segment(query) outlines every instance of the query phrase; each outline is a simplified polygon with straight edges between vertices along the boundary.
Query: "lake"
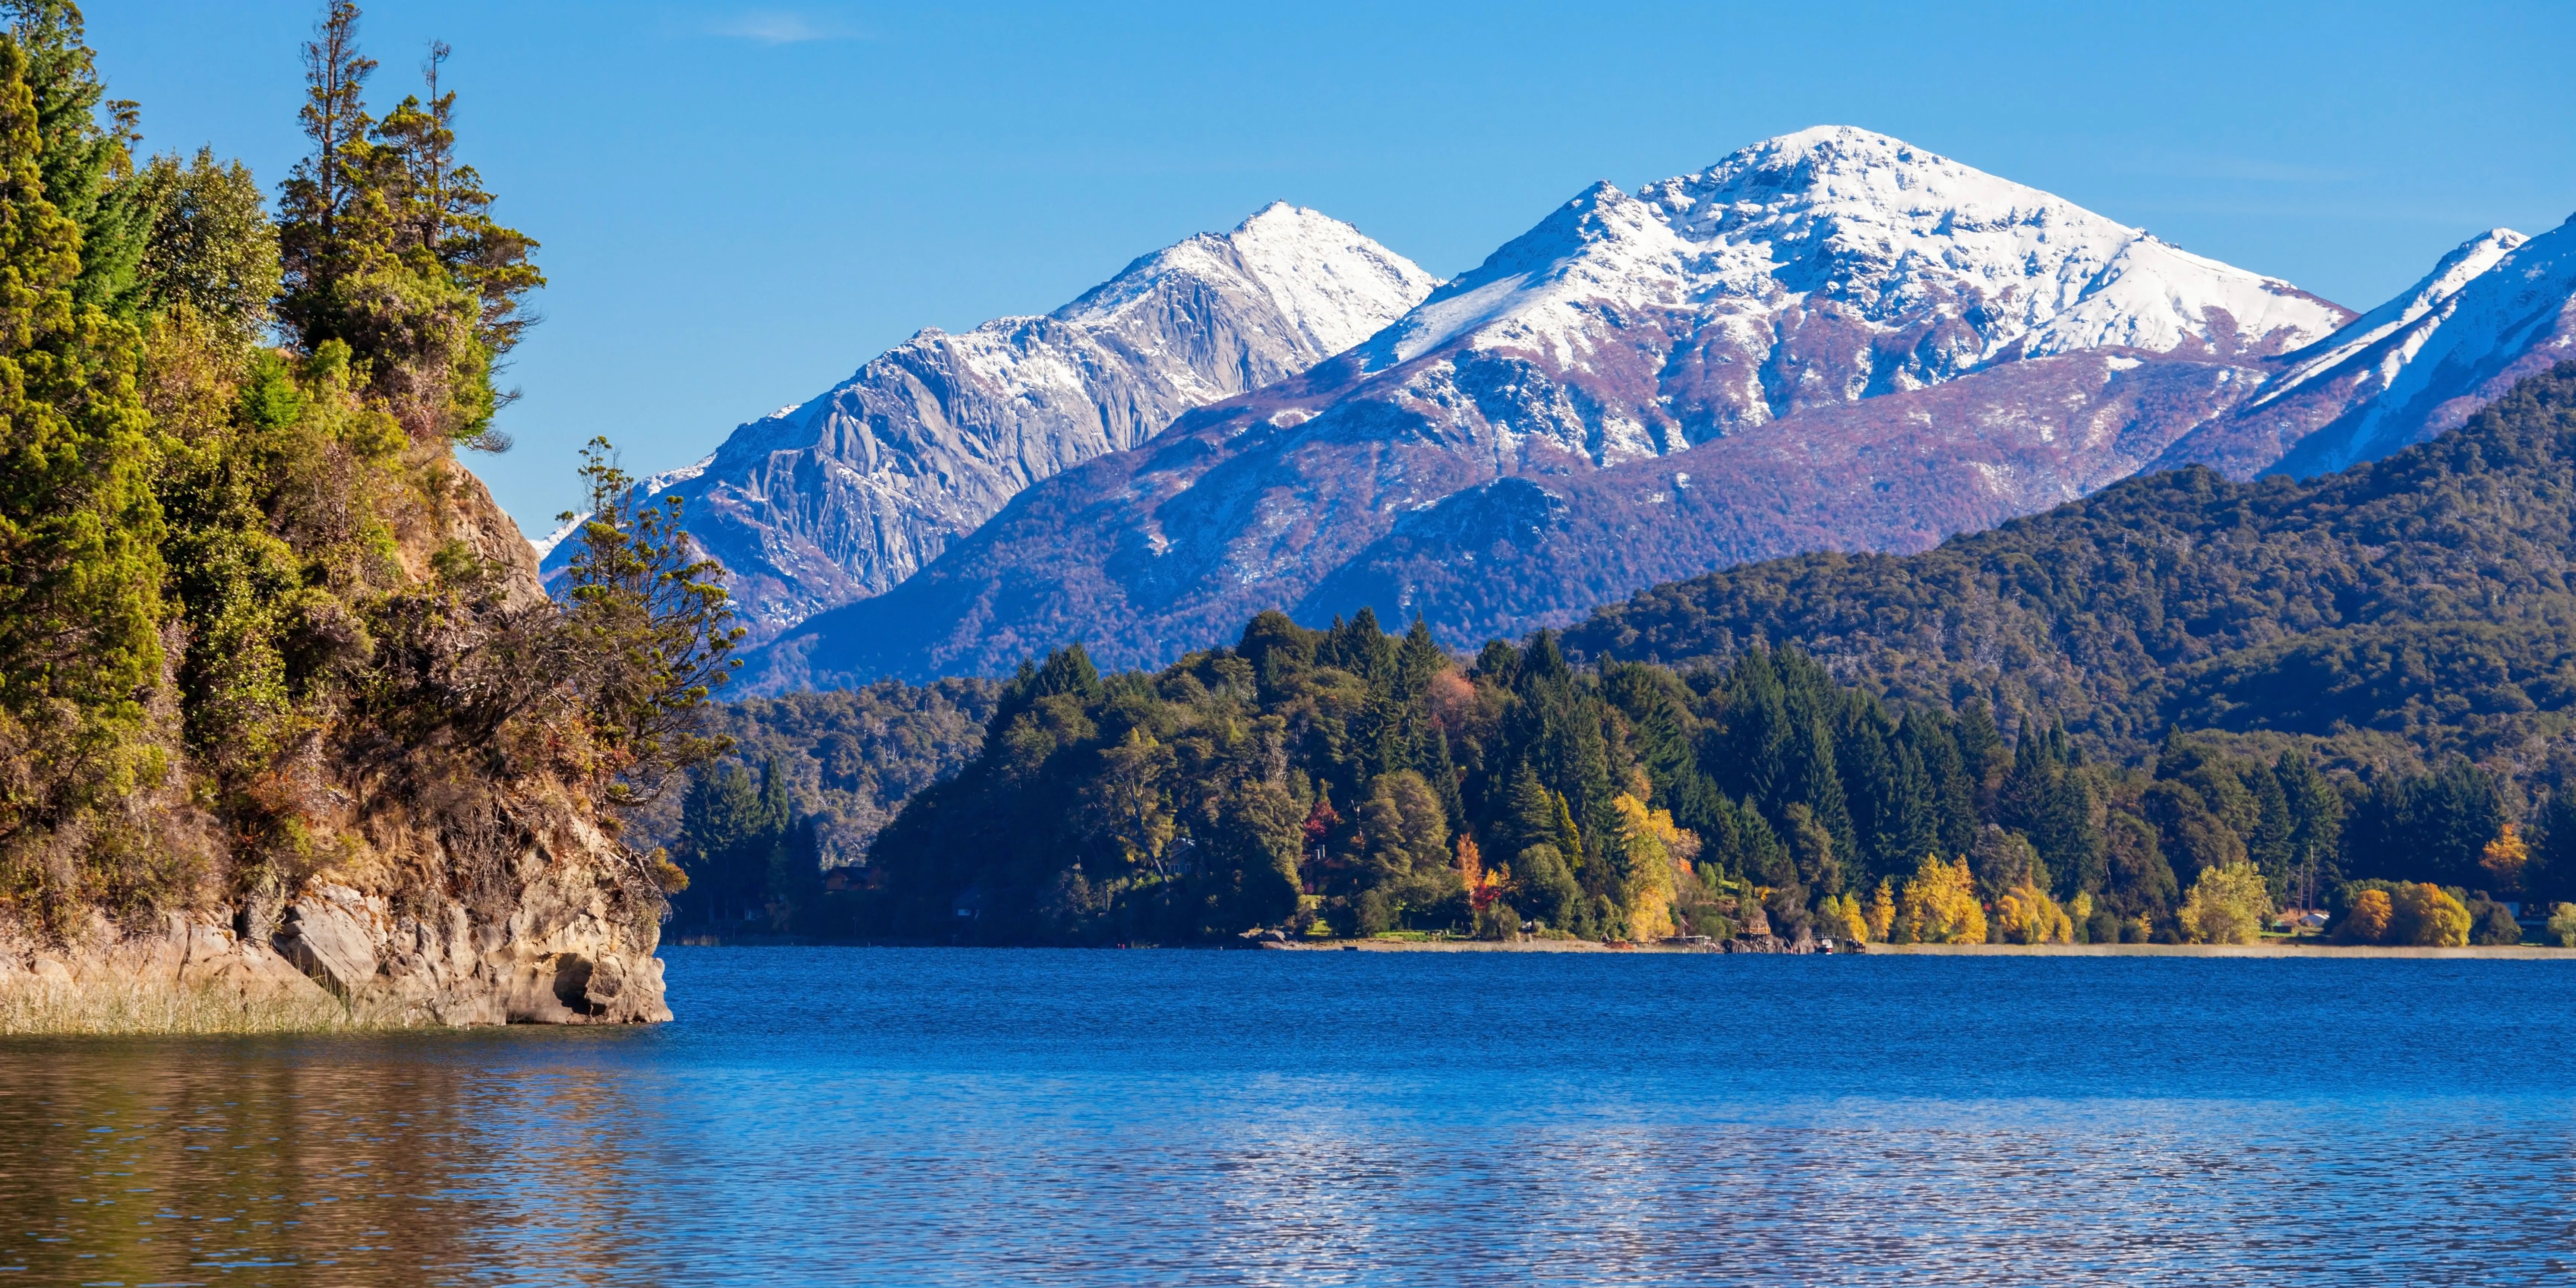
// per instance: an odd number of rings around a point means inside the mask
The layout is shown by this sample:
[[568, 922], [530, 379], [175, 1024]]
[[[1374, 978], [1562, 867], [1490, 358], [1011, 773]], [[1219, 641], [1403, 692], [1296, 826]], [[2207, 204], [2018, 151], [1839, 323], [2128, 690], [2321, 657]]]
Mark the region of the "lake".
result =
[[1278, 1284], [2017, 1283], [2524, 1284], [2567, 1277], [2576, 1207], [2576, 970], [2558, 962], [680, 948], [666, 950], [674, 1024], [649, 1029], [480, 1031], [331, 1039], [0, 1042], [0, 1282], [301, 1284], [852, 1283]]

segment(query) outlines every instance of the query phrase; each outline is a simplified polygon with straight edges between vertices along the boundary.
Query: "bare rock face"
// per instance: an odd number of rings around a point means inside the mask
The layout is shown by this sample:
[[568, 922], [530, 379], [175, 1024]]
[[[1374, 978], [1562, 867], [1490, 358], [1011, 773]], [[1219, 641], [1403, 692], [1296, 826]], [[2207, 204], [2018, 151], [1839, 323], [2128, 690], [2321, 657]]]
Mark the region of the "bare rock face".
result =
[[117, 989], [126, 994], [208, 994], [243, 1002], [330, 1002], [358, 1023], [373, 1025], [617, 1024], [668, 1021], [655, 920], [634, 917], [614, 884], [601, 881], [600, 857], [575, 847], [536, 847], [519, 858], [518, 871], [527, 881], [506, 915], [492, 916], [453, 902], [434, 908], [397, 910], [385, 896], [368, 894], [324, 874], [294, 894], [267, 937], [242, 935], [233, 909], [165, 914], [149, 926], [120, 928], [99, 917], [69, 945], [0, 937], [0, 991]]

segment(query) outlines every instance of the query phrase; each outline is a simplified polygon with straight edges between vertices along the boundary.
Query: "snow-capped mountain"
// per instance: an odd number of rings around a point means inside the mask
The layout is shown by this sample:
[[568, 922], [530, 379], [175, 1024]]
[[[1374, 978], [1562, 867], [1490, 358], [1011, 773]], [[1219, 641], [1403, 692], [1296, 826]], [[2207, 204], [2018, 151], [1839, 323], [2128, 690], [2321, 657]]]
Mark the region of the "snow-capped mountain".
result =
[[2535, 239], [2501, 228], [2479, 235], [2448, 254], [2415, 286], [2310, 347], [2285, 356], [2285, 369], [2243, 408], [2173, 445], [2159, 464], [2206, 463], [2240, 478], [2269, 470], [2310, 476], [2387, 455], [2456, 427], [2522, 378], [2576, 357], [2576, 218]]
[[1809, 408], [1926, 386], [2004, 361], [2110, 346], [2231, 360], [2275, 354], [2321, 338], [2351, 319], [2349, 311], [2280, 282], [2194, 255], [2053, 196], [1866, 130], [1825, 126], [1754, 144], [1705, 171], [1652, 184], [1633, 197], [1601, 183], [1440, 291], [1368, 347], [1366, 370], [1401, 372], [1416, 397], [1473, 403], [1450, 420], [1462, 429], [1481, 417], [1504, 453], [1533, 432], [1600, 464], [1664, 452]]
[[[651, 491], [683, 496], [688, 530], [721, 565], [754, 644], [824, 609], [887, 590], [932, 560], [1028, 486], [1083, 461], [1139, 445], [1189, 409], [1272, 383], [1356, 344], [1421, 301], [1435, 284], [1428, 273], [1349, 226], [1317, 212], [1274, 202], [1226, 234], [1200, 234], [1139, 260], [1051, 315], [998, 318], [959, 335], [925, 329], [816, 398], [742, 425], [705, 461], [657, 480]], [[548, 545], [549, 572], [569, 555]]]
[[[891, 595], [815, 619], [781, 641], [763, 665], [771, 688], [829, 677], [1005, 670], [1026, 654], [1078, 638], [1114, 664], [1154, 662], [1229, 632], [1260, 607], [1286, 607], [1311, 620], [1371, 603], [1383, 613], [1420, 611], [1451, 640], [1560, 620], [1659, 578], [1814, 547], [1905, 549], [2081, 495], [2136, 470], [2264, 384], [2277, 358], [2345, 329], [2353, 314], [2288, 284], [2187, 253], [2116, 221], [1885, 136], [1828, 126], [1757, 143], [1707, 169], [1628, 193], [1596, 184], [1352, 351], [1298, 376], [1186, 416], [1144, 448], [1093, 461], [1040, 487]], [[1575, 544], [1544, 561], [1488, 556], [1553, 534]], [[1620, 512], [1558, 524], [1558, 504]]]

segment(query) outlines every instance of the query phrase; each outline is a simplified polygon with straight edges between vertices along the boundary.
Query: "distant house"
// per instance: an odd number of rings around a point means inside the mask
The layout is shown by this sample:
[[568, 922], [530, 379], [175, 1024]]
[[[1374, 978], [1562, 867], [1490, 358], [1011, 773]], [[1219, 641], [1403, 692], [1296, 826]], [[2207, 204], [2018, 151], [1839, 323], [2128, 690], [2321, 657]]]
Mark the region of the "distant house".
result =
[[980, 918], [984, 900], [979, 886], [970, 886], [956, 897], [952, 905], [954, 915], [960, 919], [972, 920]]

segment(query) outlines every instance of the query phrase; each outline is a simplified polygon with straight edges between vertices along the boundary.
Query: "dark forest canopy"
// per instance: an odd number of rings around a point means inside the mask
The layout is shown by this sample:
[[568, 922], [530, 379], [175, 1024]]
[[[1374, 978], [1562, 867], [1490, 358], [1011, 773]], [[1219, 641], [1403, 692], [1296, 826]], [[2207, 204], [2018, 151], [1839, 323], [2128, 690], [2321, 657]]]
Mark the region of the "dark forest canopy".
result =
[[[2010, 739], [1985, 708], [1894, 707], [1794, 651], [1749, 650], [1728, 667], [1690, 672], [1624, 661], [1578, 670], [1544, 632], [1522, 648], [1496, 642], [1463, 666], [1421, 631], [1390, 637], [1366, 614], [1319, 632], [1266, 612], [1232, 646], [1193, 654], [1159, 673], [1098, 674], [1077, 646], [1026, 669], [1002, 693], [981, 751], [957, 776], [915, 795], [881, 835], [827, 924], [832, 932], [946, 941], [1088, 943], [1221, 939], [1258, 926], [1352, 935], [1404, 928], [1499, 935], [1534, 925], [1586, 939], [1808, 932], [1875, 939], [2131, 940], [2223, 937], [2206, 905], [2239, 873], [2261, 904], [2344, 903], [2361, 890], [2429, 882], [2496, 936], [2486, 896], [2554, 897], [2576, 865], [2554, 855], [2576, 831], [2547, 819], [2536, 843], [2511, 832], [2506, 786], [2464, 761], [2370, 786], [2326, 774], [2295, 746], [2264, 758], [2177, 733], [2140, 766], [2089, 758], [2060, 726], [2025, 719]], [[754, 798], [760, 782], [748, 771], [730, 783], [702, 775], [696, 796]], [[2520, 848], [2508, 871], [2488, 862], [2499, 837]]]

